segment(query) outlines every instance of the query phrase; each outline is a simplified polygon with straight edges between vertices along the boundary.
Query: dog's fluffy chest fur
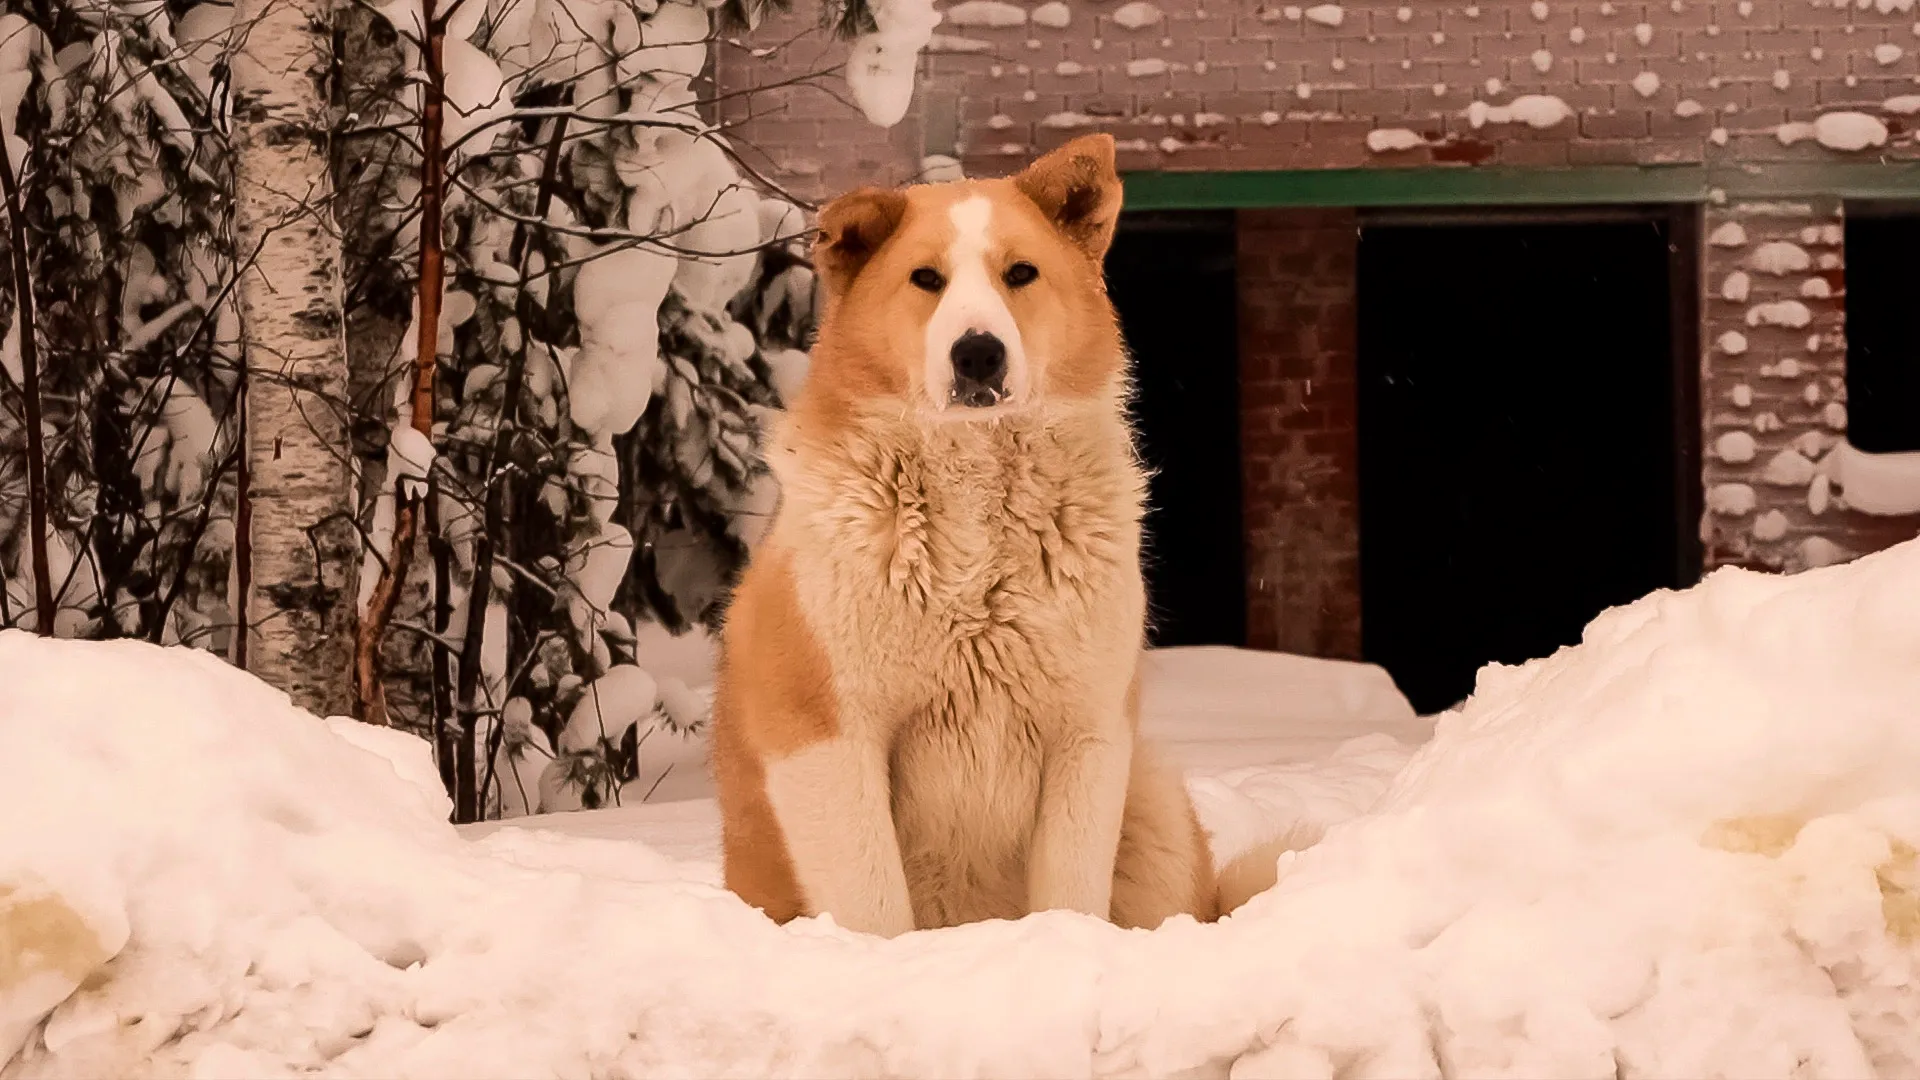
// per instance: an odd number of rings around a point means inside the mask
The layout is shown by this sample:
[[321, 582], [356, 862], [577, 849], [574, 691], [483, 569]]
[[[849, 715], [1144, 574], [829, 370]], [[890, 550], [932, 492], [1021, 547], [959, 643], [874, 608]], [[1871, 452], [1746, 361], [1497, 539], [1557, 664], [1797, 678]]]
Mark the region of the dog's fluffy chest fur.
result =
[[777, 443], [775, 458], [785, 500], [776, 529], [780, 543], [794, 554], [797, 590], [821, 637], [845, 647], [834, 666], [925, 693], [1026, 697], [1031, 683], [1078, 680], [1087, 649], [1138, 648], [1143, 599], [1139, 576], [1139, 537], [1143, 484], [1118, 410], [1086, 409], [1019, 415], [993, 422], [935, 425], [875, 418], [840, 433], [832, 444], [795, 455]]
[[1141, 644], [1144, 602], [1138, 562], [1143, 479], [1134, 463], [1128, 432], [1116, 413], [1083, 412], [940, 426], [876, 423], [843, 435], [829, 450], [814, 446], [780, 471], [784, 497], [776, 539], [792, 555], [796, 593], [829, 657], [842, 706], [895, 727], [889, 766], [894, 821], [919, 926], [1024, 914], [1028, 849], [1039, 802], [1046, 745], [1087, 716], [1119, 717]]

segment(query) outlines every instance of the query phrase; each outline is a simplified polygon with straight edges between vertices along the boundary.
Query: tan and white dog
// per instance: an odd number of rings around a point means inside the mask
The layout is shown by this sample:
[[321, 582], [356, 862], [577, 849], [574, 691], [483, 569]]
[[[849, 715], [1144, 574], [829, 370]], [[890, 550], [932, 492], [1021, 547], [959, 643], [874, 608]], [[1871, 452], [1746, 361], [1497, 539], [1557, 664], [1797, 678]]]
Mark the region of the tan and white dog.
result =
[[724, 626], [713, 743], [728, 887], [778, 921], [827, 912], [842, 926], [883, 935], [1057, 908], [1089, 913], [1128, 927], [1152, 927], [1180, 912], [1209, 921], [1274, 881], [1275, 845], [1253, 852], [1220, 878], [1179, 772], [1155, 759], [1135, 731], [1146, 604], [1139, 560], [1145, 484], [1125, 412], [1128, 363], [1101, 271], [1123, 199], [1110, 136], [1087, 136], [1048, 154], [1015, 178], [855, 191], [822, 212], [814, 259], [828, 298], [808, 381], [769, 442], [783, 500], [734, 595]]

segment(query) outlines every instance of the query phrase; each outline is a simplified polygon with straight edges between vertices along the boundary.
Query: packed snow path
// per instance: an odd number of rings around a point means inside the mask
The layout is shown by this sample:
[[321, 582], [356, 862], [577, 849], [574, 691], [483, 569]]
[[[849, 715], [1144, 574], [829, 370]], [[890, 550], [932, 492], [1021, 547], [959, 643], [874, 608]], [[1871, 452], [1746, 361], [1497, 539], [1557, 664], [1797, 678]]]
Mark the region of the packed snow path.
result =
[[[1920, 1073], [1920, 865], [1920, 541], [1852, 564], [1785, 579], [1724, 570], [1688, 593], [1656, 595], [1595, 620], [1582, 645], [1526, 667], [1485, 671], [1477, 692], [1390, 781], [1399, 751], [1384, 753], [1378, 800], [1283, 867], [1283, 882], [1229, 921], [1135, 933], [1061, 912], [878, 941], [814, 920], [779, 929], [711, 884], [711, 864], [678, 862], [638, 844], [511, 827], [474, 840], [451, 829], [418, 745], [390, 733], [316, 720], [203, 652], [0, 637], [0, 792], [0, 1059], [4, 1076], [721, 1076], [1866, 1077]], [[1389, 749], [1380, 739], [1333, 755], [1335, 771]]]

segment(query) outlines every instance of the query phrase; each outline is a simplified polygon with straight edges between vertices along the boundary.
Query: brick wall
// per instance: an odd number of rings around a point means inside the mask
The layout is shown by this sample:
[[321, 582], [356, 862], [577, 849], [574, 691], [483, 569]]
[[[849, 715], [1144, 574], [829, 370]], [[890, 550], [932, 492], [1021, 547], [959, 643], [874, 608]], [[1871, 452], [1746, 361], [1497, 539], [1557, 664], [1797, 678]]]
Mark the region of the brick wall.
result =
[[1360, 655], [1355, 298], [1356, 220], [1352, 211], [1242, 211], [1238, 216], [1238, 268], [1244, 515], [1246, 521], [1250, 647], [1356, 660]]
[[[1131, 148], [1131, 167], [1173, 169], [1311, 168], [1472, 163], [1539, 165], [1801, 159], [1835, 156], [1810, 138], [1785, 147], [1776, 134], [1787, 121], [1812, 121], [1825, 111], [1859, 108], [1902, 130], [1902, 118], [1881, 108], [1887, 98], [1913, 93], [1917, 46], [1911, 13], [1803, 0], [1649, 3], [1596, 0], [1435, 5], [1380, 1], [1338, 4], [1338, 26], [1304, 16], [1311, 4], [1166, 0], [1142, 9], [1161, 14], [1157, 22], [1129, 30], [1107, 6], [1071, 5], [1067, 27], [955, 28], [985, 44], [989, 79], [967, 85], [969, 121], [980, 117], [991, 94], [992, 112], [967, 130], [969, 167], [985, 173], [1089, 126], [1111, 130]], [[1566, 105], [1568, 116], [1539, 129], [1496, 111], [1522, 95], [1550, 95]], [[1392, 131], [1412, 145], [1368, 143], [1375, 131]]]
[[[978, 0], [945, 5], [947, 20], [927, 58], [917, 109], [885, 146], [839, 123], [859, 115], [830, 91], [778, 92], [785, 118], [757, 124], [760, 144], [795, 155], [797, 170], [818, 179], [853, 157], [910, 172], [922, 151], [949, 152], [946, 113], [953, 112], [970, 174], [1001, 173], [1082, 130], [1108, 130], [1122, 140], [1128, 168], [1183, 170], [1312, 168], [1446, 164], [1544, 165], [1857, 159], [1916, 155], [1907, 117], [1884, 104], [1920, 92], [1920, 29], [1910, 8], [1829, 0], [1499, 0], [1445, 5], [1377, 0], [1318, 6], [1273, 0], [1196, 0], [1028, 5]], [[771, 21], [750, 42], [775, 53], [757, 59], [738, 49], [722, 51], [722, 83], [729, 92], [780, 82], [845, 52], [809, 31], [811, 10]], [[1855, 151], [1829, 149], [1797, 127], [1828, 113], [1859, 110], [1887, 126], [1888, 143]], [[1522, 95], [1549, 95], [1566, 104], [1568, 115], [1541, 129], [1500, 112]], [[915, 128], [930, 108], [942, 115], [932, 132]], [[1337, 26], [1308, 17], [1303, 10], [1340, 13]]]
[[1920, 524], [1915, 518], [1876, 517], [1848, 509], [1826, 474], [1824, 461], [1846, 432], [1845, 274], [1840, 209], [1834, 202], [1796, 201], [1711, 207], [1707, 212], [1702, 389], [1707, 507], [1701, 527], [1707, 566], [1738, 565], [1771, 570], [1796, 570], [1843, 560], [1912, 538]]

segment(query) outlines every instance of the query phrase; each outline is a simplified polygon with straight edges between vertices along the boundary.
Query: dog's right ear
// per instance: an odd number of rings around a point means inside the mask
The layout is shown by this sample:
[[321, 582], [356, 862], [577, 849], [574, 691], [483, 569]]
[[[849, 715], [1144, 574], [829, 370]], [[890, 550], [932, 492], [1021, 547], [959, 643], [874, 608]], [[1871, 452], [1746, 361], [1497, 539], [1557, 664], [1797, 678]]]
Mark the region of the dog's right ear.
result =
[[842, 296], [861, 270], [898, 227], [906, 212], [907, 198], [901, 191], [864, 187], [834, 200], [820, 214], [813, 258], [816, 271], [831, 297]]

